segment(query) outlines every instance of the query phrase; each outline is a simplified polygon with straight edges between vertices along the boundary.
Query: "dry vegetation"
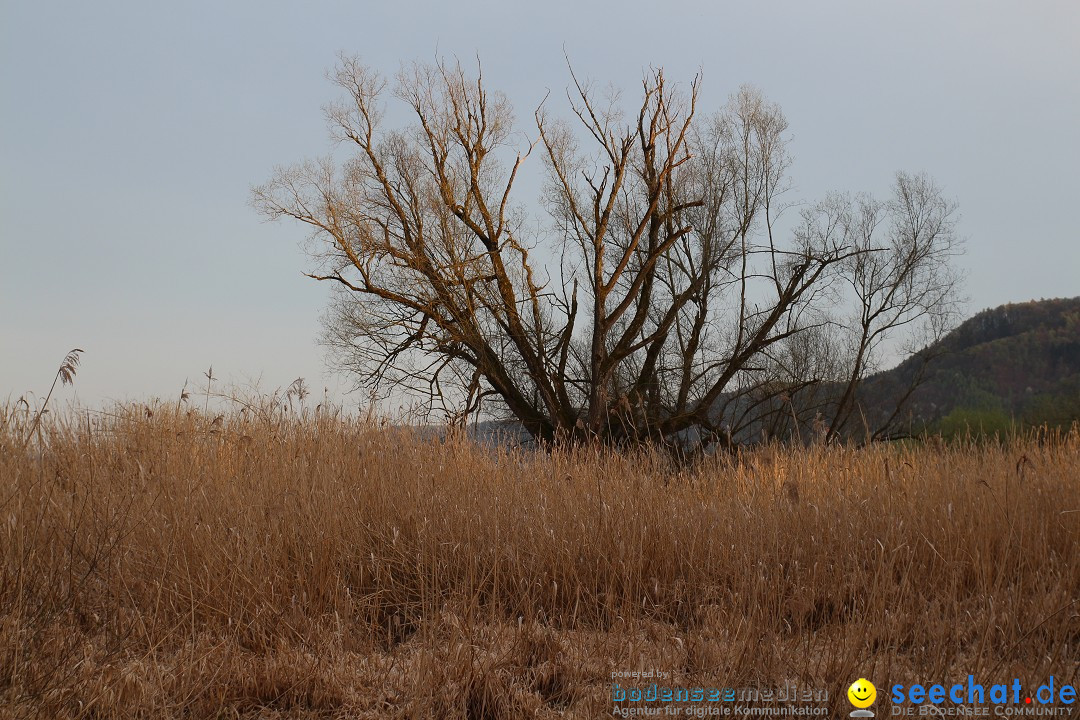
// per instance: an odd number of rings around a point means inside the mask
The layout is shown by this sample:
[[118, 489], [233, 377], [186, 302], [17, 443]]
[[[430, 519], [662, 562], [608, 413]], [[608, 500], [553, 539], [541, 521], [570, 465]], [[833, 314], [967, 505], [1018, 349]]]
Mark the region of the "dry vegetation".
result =
[[[827, 687], [833, 695], [861, 675], [879, 684], [967, 678], [1077, 681], [1080, 647], [1080, 436], [1032, 439], [1005, 446], [762, 449], [674, 470], [659, 456], [583, 450], [542, 455], [481, 449], [463, 440], [425, 440], [369, 422], [265, 409], [212, 416], [165, 407], [120, 409], [108, 416], [70, 412], [46, 418], [24, 447], [33, 419], [21, 408], [0, 406], [0, 717], [393, 717], [500, 718], [611, 715], [611, 672], [659, 668], [682, 685]], [[837, 701], [834, 717], [851, 709]]]

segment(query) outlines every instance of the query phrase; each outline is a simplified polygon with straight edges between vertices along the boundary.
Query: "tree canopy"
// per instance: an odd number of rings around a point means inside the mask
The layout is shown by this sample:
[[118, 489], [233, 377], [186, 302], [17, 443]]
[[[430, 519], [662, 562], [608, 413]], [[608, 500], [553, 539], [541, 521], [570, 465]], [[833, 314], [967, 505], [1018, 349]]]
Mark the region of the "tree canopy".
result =
[[[317, 266], [309, 275], [338, 287], [326, 319], [325, 338], [337, 361], [364, 387], [410, 394], [452, 422], [480, 416], [513, 418], [538, 442], [597, 440], [614, 444], [656, 443], [675, 447], [728, 442], [745, 432], [797, 433], [815, 421], [829, 438], [841, 437], [855, 410], [858, 385], [876, 366], [883, 341], [902, 331], [914, 347], [940, 336], [953, 322], [957, 281], [950, 264], [959, 247], [954, 225], [955, 206], [929, 177], [899, 173], [889, 200], [839, 194], [802, 207], [783, 233], [777, 218], [797, 210], [789, 197], [788, 125], [780, 107], [746, 86], [710, 115], [699, 109], [699, 77], [679, 88], [658, 68], [644, 74], [637, 104], [624, 108], [617, 93], [602, 94], [571, 70], [566, 117], [555, 115], [546, 99], [534, 113], [531, 130], [519, 132], [509, 100], [457, 63], [413, 64], [389, 80], [356, 59], [345, 57], [332, 75], [345, 97], [326, 111], [332, 136], [352, 153], [286, 166], [253, 192], [255, 205], [270, 218], [290, 217], [312, 228]], [[524, 202], [514, 188], [524, 162], [541, 161], [546, 178], [540, 197]], [[384, 123], [388, 101], [407, 108], [413, 121], [393, 128]]]

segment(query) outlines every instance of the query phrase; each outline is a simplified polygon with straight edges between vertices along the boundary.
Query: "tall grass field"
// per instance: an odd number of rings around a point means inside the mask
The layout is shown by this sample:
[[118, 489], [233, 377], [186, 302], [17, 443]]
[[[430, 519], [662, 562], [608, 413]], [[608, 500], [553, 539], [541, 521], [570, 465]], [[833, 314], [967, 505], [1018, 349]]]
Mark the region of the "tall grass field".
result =
[[877, 715], [888, 716], [890, 686], [968, 681], [1080, 684], [1080, 434], [1039, 435], [1003, 442], [880, 444], [862, 448], [767, 446], [676, 465], [660, 453], [617, 454], [600, 448], [539, 452], [481, 446], [457, 435], [427, 437], [364, 419], [264, 407], [213, 414], [176, 406], [125, 406], [106, 414], [73, 410], [47, 413], [38, 424], [23, 406], [0, 406], [0, 718], [598, 718], [646, 705], [619, 702], [614, 691], [656, 680], [680, 687], [819, 688], [829, 693], [828, 717], [848, 716], [847, 687], [858, 678], [870, 678], [878, 687]]

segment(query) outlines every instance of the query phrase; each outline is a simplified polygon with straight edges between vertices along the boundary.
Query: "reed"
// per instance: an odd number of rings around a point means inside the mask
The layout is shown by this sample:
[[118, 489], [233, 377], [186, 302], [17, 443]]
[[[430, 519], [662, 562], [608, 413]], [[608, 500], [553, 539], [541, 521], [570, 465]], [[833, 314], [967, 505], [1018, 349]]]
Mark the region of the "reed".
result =
[[[544, 453], [480, 447], [457, 435], [437, 438], [279, 402], [216, 414], [169, 404], [120, 407], [105, 415], [71, 411], [35, 417], [15, 406], [0, 406], [0, 717], [116, 718], [243, 717], [457, 718], [594, 717], [610, 714], [612, 672], [655, 669], [669, 673], [672, 685], [827, 687], [836, 698], [858, 676], [884, 684], [977, 677], [1077, 683], [1080, 649], [1080, 434], [1039, 434], [1007, 443], [793, 448], [770, 446], [676, 468], [658, 453], [619, 455], [595, 447]], [[29, 451], [23, 442], [32, 423], [41, 440]]]

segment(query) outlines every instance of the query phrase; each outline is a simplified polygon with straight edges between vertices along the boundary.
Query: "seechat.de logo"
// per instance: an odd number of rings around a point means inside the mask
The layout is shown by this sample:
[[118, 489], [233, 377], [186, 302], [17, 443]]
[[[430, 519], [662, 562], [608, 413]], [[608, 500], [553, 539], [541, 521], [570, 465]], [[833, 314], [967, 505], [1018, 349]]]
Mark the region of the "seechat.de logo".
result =
[[850, 713], [850, 717], [874, 717], [875, 715], [873, 711], [866, 709], [873, 704], [876, 698], [876, 688], [871, 682], [864, 678], [860, 678], [851, 685], [848, 690], [848, 698], [851, 703], [856, 709]]

